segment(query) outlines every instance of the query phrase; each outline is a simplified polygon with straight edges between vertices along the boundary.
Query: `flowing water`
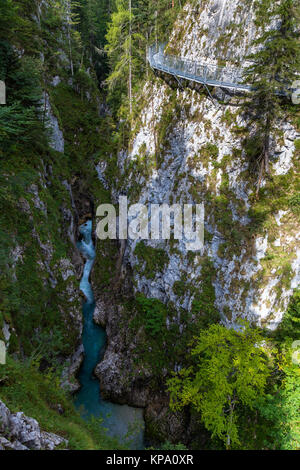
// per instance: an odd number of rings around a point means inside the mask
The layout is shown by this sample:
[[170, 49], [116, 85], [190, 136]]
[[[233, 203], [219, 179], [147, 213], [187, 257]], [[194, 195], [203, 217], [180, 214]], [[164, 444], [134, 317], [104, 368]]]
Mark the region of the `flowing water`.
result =
[[80, 289], [84, 293], [86, 300], [83, 305], [83, 310], [84, 322], [82, 339], [85, 353], [84, 360], [78, 377], [81, 385], [80, 391], [76, 394], [75, 403], [76, 407], [80, 408], [83, 417], [88, 419], [92, 416], [103, 418], [103, 426], [108, 430], [107, 432], [110, 436], [117, 437], [120, 442], [130, 443], [130, 449], [143, 449], [144, 422], [142, 409], [111, 403], [102, 399], [99, 386], [99, 382], [93, 374], [94, 369], [104, 355], [106, 339], [106, 335], [104, 329], [94, 323], [93, 316], [95, 305], [94, 297], [89, 278], [95, 257], [95, 251], [92, 236], [92, 221], [88, 220], [85, 224], [81, 225], [79, 230], [83, 240], [78, 243], [78, 248], [86, 260], [83, 275], [80, 284]]

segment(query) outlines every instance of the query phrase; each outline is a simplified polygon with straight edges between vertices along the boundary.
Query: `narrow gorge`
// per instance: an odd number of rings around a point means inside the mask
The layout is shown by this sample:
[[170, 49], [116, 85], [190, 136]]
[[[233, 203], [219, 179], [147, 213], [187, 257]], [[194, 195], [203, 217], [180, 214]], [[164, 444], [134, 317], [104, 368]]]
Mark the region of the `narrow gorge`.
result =
[[[300, 0], [34, 0], [2, 0], [0, 4], [0, 367], [0, 450], [166, 450], [172, 452], [206, 450], [299, 450], [300, 379], [299, 358], [300, 290], [300, 199], [299, 195], [300, 115], [299, 92], [300, 54], [299, 46]], [[185, 221], [184, 206], [203, 207], [204, 219], [194, 249], [176, 234], [178, 220]], [[153, 206], [158, 208], [158, 236], [153, 236], [155, 221], [139, 222], [138, 213], [150, 215]], [[160, 236], [165, 223], [169, 223], [170, 237]], [[126, 199], [126, 224], [119, 202]]]
[[78, 247], [83, 256], [86, 260], [82, 278], [80, 284], [80, 288], [86, 298], [83, 305], [83, 316], [84, 320], [82, 341], [84, 348], [84, 358], [78, 378], [81, 388], [77, 393], [75, 399], [75, 404], [77, 408], [82, 409], [82, 413], [85, 418], [93, 417], [97, 418], [101, 417], [103, 426], [108, 430], [108, 434], [128, 443], [129, 447], [135, 449], [143, 449], [143, 436], [144, 426], [142, 409], [133, 408], [126, 405], [119, 405], [104, 401], [101, 397], [101, 390], [99, 390], [99, 383], [93, 375], [95, 367], [102, 358], [105, 349], [106, 339], [105, 330], [95, 324], [93, 317], [95, 306], [94, 296], [89, 279], [96, 255], [95, 252], [92, 237], [92, 220], [88, 220], [86, 223], [80, 226], [79, 231], [83, 239], [78, 242]]

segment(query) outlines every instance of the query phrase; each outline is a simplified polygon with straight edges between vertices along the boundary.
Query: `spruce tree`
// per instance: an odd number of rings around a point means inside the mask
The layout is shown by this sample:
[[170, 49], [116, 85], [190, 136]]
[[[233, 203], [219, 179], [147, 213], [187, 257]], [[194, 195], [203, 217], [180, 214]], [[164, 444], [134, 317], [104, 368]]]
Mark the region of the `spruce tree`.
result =
[[[112, 13], [106, 37], [107, 43], [105, 49], [108, 55], [111, 72], [107, 80], [109, 87], [113, 92], [114, 97], [122, 101], [122, 97], [127, 93], [130, 113], [131, 116], [133, 109], [134, 86], [143, 79], [145, 71], [147, 72], [147, 65], [146, 52], [150, 44], [155, 42], [157, 45], [162, 42], [166, 42], [169, 36], [170, 31], [180, 9], [182, 8], [184, 0], [173, 3], [169, 0], [122, 0], [116, 0], [115, 5], [115, 11]], [[125, 75], [127, 78], [126, 82], [124, 79]]]
[[106, 42], [105, 37], [107, 33], [107, 27], [110, 17], [112, 0], [82, 0], [81, 7], [78, 11], [80, 18], [80, 31], [83, 45], [85, 49], [83, 53], [89, 62], [92, 58], [92, 62], [96, 71], [98, 79], [100, 83], [104, 80], [108, 71], [107, 68], [107, 60], [104, 48]]
[[143, 52], [140, 48], [140, 45], [144, 40], [143, 36], [137, 27], [137, 23], [135, 19], [135, 2], [132, 0], [116, 0], [116, 11], [112, 14], [112, 18], [108, 28], [108, 32], [106, 36], [107, 42], [106, 49], [110, 62], [111, 68], [111, 72], [107, 80], [111, 90], [119, 86], [121, 97], [124, 93], [124, 78], [127, 77], [127, 90], [130, 114], [131, 116], [133, 103], [132, 91], [135, 71], [139, 69]]
[[[253, 62], [246, 70], [244, 76], [246, 82], [252, 84], [252, 91], [250, 97], [246, 102], [246, 111], [250, 118], [251, 123], [255, 125], [259, 152], [257, 154], [256, 159], [259, 169], [259, 175], [257, 189], [258, 193], [263, 175], [269, 173], [270, 144], [272, 133], [279, 119], [284, 118], [284, 103], [287, 97], [289, 88], [297, 76], [300, 66], [300, 55], [298, 35], [299, 21], [299, 0], [282, 0], [272, 5], [266, 4], [272, 9], [267, 16], [269, 23], [272, 19], [277, 21], [277, 27], [264, 32], [260, 38], [253, 43], [259, 49], [248, 58]], [[260, 15], [264, 14], [261, 7]]]

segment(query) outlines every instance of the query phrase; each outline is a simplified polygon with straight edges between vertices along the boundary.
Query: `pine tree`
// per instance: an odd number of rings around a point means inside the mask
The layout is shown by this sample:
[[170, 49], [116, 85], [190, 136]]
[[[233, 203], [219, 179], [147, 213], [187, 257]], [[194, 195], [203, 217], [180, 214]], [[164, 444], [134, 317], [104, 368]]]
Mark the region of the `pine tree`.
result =
[[299, 450], [300, 446], [300, 430], [299, 423], [300, 401], [300, 374], [299, 365], [291, 363], [291, 359], [289, 356], [281, 367], [281, 375], [283, 376], [280, 381], [276, 383], [275, 388], [272, 394], [268, 394], [257, 401], [256, 406], [261, 416], [265, 419], [267, 424], [263, 429], [264, 439], [264, 444], [268, 449], [277, 450]]
[[69, 55], [70, 63], [71, 75], [74, 76], [74, 67], [72, 51], [72, 27], [77, 24], [78, 24], [78, 16], [75, 12], [75, 8], [81, 7], [79, 3], [73, 0], [64, 0], [63, 5], [65, 16], [66, 23], [67, 27], [67, 36], [69, 48]]
[[[115, 97], [118, 96], [120, 102], [126, 93], [128, 97], [129, 108], [131, 116], [133, 109], [133, 99], [135, 86], [144, 76], [148, 71], [148, 67], [146, 55], [148, 47], [151, 43], [157, 43], [165, 42], [168, 37], [174, 21], [177, 17], [178, 11], [182, 8], [184, 1], [174, 2], [174, 6], [171, 0], [139, 0], [116, 0], [115, 5], [115, 10], [111, 16], [111, 21], [108, 26], [108, 31], [106, 36], [107, 44], [105, 48], [109, 58], [111, 72], [107, 80], [110, 90], [114, 90]], [[124, 76], [127, 77], [125, 90]]]
[[257, 189], [258, 193], [263, 175], [269, 173], [270, 144], [272, 132], [278, 120], [284, 117], [284, 96], [299, 72], [300, 62], [300, 54], [297, 30], [299, 26], [299, 0], [282, 0], [273, 5], [271, 11], [267, 16], [269, 22], [272, 18], [278, 21], [278, 27], [269, 31], [265, 31], [259, 39], [253, 43], [259, 50], [248, 58], [253, 62], [244, 73], [245, 82], [252, 84], [253, 90], [250, 97], [245, 106], [251, 122], [256, 128], [258, 147], [258, 151], [256, 160], [259, 168], [259, 175]]
[[80, 31], [84, 47], [83, 54], [89, 62], [91, 60], [96, 71], [99, 82], [103, 82], [108, 71], [107, 68], [107, 61], [104, 47], [106, 42], [105, 37], [107, 33], [107, 27], [111, 13], [112, 0], [82, 0], [81, 7], [78, 12], [80, 16]]
[[135, 19], [135, 5], [132, 0], [116, 0], [116, 11], [112, 15], [112, 19], [109, 25], [106, 37], [107, 41], [106, 50], [109, 58], [112, 72], [107, 79], [110, 89], [114, 89], [118, 85], [122, 94], [124, 92], [124, 76], [127, 77], [127, 89], [130, 113], [132, 116], [133, 98], [132, 94], [134, 75], [135, 71], [140, 68], [142, 52], [140, 48], [140, 44], [144, 39], [142, 35], [139, 31]]

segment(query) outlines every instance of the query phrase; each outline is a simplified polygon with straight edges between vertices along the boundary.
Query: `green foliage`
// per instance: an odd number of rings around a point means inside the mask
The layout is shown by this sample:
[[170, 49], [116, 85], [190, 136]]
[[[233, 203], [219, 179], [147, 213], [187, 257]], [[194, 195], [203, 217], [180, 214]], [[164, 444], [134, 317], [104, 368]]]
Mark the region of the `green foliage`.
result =
[[212, 325], [206, 330], [202, 330], [191, 353], [195, 366], [184, 368], [168, 382], [170, 394], [170, 405], [172, 410], [179, 410], [190, 403], [201, 414], [201, 419], [208, 430], [212, 433], [212, 438], [217, 437], [225, 443], [227, 448], [235, 446], [239, 443], [239, 436], [237, 422], [239, 405], [253, 407], [253, 401], [263, 394], [269, 373], [261, 333], [245, 324], [239, 332], [219, 325]]
[[292, 339], [297, 340], [300, 336], [300, 288], [294, 292], [293, 298], [292, 296], [288, 309], [285, 314], [281, 323], [278, 328], [276, 332], [276, 338], [282, 342], [283, 342], [287, 339]]
[[177, 97], [176, 90], [169, 90], [168, 100], [164, 104], [161, 116], [155, 130], [157, 143], [156, 141], [155, 145], [156, 147], [155, 152], [156, 162], [156, 166], [158, 169], [163, 162], [163, 154], [164, 152], [160, 149], [166, 149], [170, 145], [169, 136], [169, 130], [171, 129], [172, 123], [179, 119], [182, 111], [182, 107], [178, 102]]
[[[89, 61], [90, 73], [86, 73], [84, 65], [77, 63], [80, 47], [71, 37], [77, 19], [72, 13], [68, 22], [71, 29], [70, 45], [62, 31], [69, 2], [51, 0], [48, 5], [40, 5], [42, 10], [37, 10], [37, 3], [22, 0], [15, 2], [1, 2], [1, 19], [10, 16], [10, 34], [0, 35], [0, 78], [5, 80], [7, 87], [7, 106], [0, 107], [0, 157], [1, 161], [0, 194], [0, 306], [1, 326], [4, 318], [11, 328], [10, 352], [29, 355], [37, 350], [49, 364], [56, 364], [72, 353], [78, 340], [78, 327], [65, 312], [80, 311], [80, 302], [67, 294], [77, 281], [72, 275], [65, 282], [60, 275], [59, 260], [72, 257], [69, 238], [61, 235], [69, 232], [69, 221], [63, 216], [65, 210], [72, 210], [70, 196], [63, 183], [65, 181], [73, 182], [73, 197], [78, 193], [93, 194], [95, 201], [108, 199], [107, 193], [99, 182], [94, 165], [96, 160], [110, 157], [112, 149], [110, 132], [113, 126], [110, 118], [99, 118], [99, 95], [95, 78]], [[42, 104], [43, 89], [47, 89], [52, 109], [64, 133], [65, 145], [65, 154], [57, 154], [48, 146], [45, 113]], [[70, 53], [69, 46], [71, 46], [74, 69], [72, 87], [65, 84], [69, 77], [69, 66], [63, 53], [57, 53], [58, 49]], [[61, 76], [62, 83], [53, 89], [49, 84], [52, 74]], [[37, 208], [33, 194], [33, 184], [45, 209]], [[108, 171], [113, 177], [114, 158], [109, 158]], [[13, 251], [17, 248], [21, 254], [17, 260], [13, 260]], [[91, 103], [85, 99], [86, 91], [90, 93]], [[45, 60], [39, 60], [42, 52]], [[77, 7], [73, 1], [71, 8]]]
[[161, 332], [161, 331], [165, 326], [166, 316], [167, 310], [165, 306], [161, 302], [156, 299], [149, 299], [143, 296], [139, 295], [136, 299], [141, 309], [145, 316], [145, 329], [150, 335], [154, 337]]
[[[80, 450], [108, 450], [122, 448], [122, 445], [115, 440], [107, 436], [105, 430], [102, 426], [99, 420], [84, 421], [74, 407], [73, 402], [71, 397], [63, 391], [59, 384], [60, 382], [59, 377], [50, 370], [41, 372], [39, 370], [40, 365], [38, 359], [29, 359], [25, 362], [17, 362], [8, 357], [7, 365], [0, 365], [0, 394], [2, 399], [12, 412], [22, 411], [28, 416], [36, 419], [44, 431], [56, 433], [69, 441], [68, 448]], [[63, 409], [63, 414], [59, 414], [58, 405]]]
[[14, 0], [4, 0], [1, 2], [0, 9], [0, 17], [1, 21], [0, 36], [1, 39], [8, 39], [8, 34], [10, 37], [12, 33], [11, 29], [16, 23], [17, 19], [16, 10], [16, 6], [13, 1]]
[[215, 276], [215, 269], [211, 260], [205, 259], [202, 265], [201, 275], [202, 279], [201, 285], [199, 290], [195, 294], [192, 305], [192, 313], [196, 315], [198, 320], [198, 324], [200, 328], [207, 328], [209, 325], [218, 321], [220, 317], [219, 313], [215, 305], [215, 289], [213, 285], [213, 280]]
[[268, 422], [264, 429], [264, 446], [273, 450], [300, 450], [300, 431], [299, 424], [300, 402], [300, 372], [299, 365], [292, 365], [285, 364], [282, 368], [283, 377], [280, 383], [274, 386], [274, 390], [270, 393], [258, 400], [256, 406], [262, 417]]
[[221, 122], [225, 122], [230, 126], [234, 123], [236, 122], [236, 115], [232, 113], [229, 109], [228, 109], [227, 108], [224, 114], [221, 118]]
[[6, 42], [0, 41], [0, 58], [5, 57], [5, 65], [0, 68], [0, 73], [6, 84], [7, 106], [2, 106], [0, 110], [0, 158], [3, 157], [3, 151], [7, 152], [11, 149], [17, 149], [24, 146], [37, 147], [46, 144], [46, 137], [41, 120], [40, 102], [42, 95], [40, 83], [40, 64], [38, 60], [24, 56], [21, 60], [17, 60], [17, 56], [11, 45]]
[[[268, 21], [275, 17], [279, 18], [279, 28], [264, 31], [261, 37], [255, 40], [253, 44], [263, 46], [256, 53], [250, 56], [253, 63], [246, 72], [246, 78], [250, 79], [256, 89], [254, 96], [260, 96], [265, 90], [265, 94], [269, 94], [276, 107], [279, 97], [275, 94], [283, 88], [286, 84], [290, 85], [297, 75], [300, 61], [300, 54], [298, 44], [298, 40], [296, 31], [299, 17], [299, 0], [283, 0], [274, 3], [268, 11]], [[258, 7], [257, 12], [257, 18], [262, 17], [262, 11]], [[266, 110], [262, 109], [262, 113]], [[268, 6], [270, 8], [270, 1]]]
[[147, 48], [150, 44], [164, 42], [168, 39], [172, 26], [185, 1], [176, 1], [162, 0], [158, 2], [154, 0], [116, 0], [107, 29], [106, 39], [107, 43], [105, 47], [108, 56], [110, 71], [107, 81], [110, 88], [109, 101], [115, 113], [123, 119], [128, 119], [128, 110], [133, 111], [134, 98], [133, 91], [138, 90], [145, 75], [149, 72], [146, 57]]
[[289, 200], [289, 204], [291, 211], [298, 215], [300, 214], [300, 193], [296, 193], [298, 194], [294, 194]]
[[300, 151], [300, 139], [296, 139], [294, 143], [297, 155]]
[[259, 141], [255, 136], [253, 137], [249, 137], [245, 139], [244, 143], [244, 147], [246, 154], [246, 155], [251, 163], [256, 162], [260, 155], [262, 151], [262, 147], [260, 139]]
[[9, 146], [15, 145], [17, 144], [32, 143], [34, 135], [39, 135], [41, 128], [40, 122], [37, 120], [34, 108], [24, 109], [17, 105], [14, 105], [9, 107], [4, 107], [0, 109], [0, 146], [3, 150]]
[[151, 370], [151, 383], [155, 388], [164, 386], [166, 371], [174, 370], [174, 365], [184, 360], [189, 341], [192, 337], [195, 327], [190, 323], [188, 313], [183, 311], [180, 314], [180, 321], [183, 326], [181, 329], [174, 317], [174, 310], [171, 305], [166, 305], [157, 299], [149, 299], [140, 293], [132, 303], [126, 304], [126, 308], [129, 318], [129, 329], [134, 336], [138, 330], [136, 353], [134, 360], [138, 368], [142, 363]]
[[110, 88], [111, 89], [119, 88], [123, 100], [126, 99], [128, 89], [128, 95], [130, 111], [132, 111], [132, 97], [133, 77], [135, 77], [141, 67], [140, 57], [142, 53], [140, 49], [143, 41], [143, 37], [138, 30], [134, 21], [134, 17], [131, 0], [116, 0], [116, 10], [112, 15], [106, 38], [107, 40], [106, 50], [110, 61], [111, 68], [111, 72], [107, 80]]
[[209, 157], [213, 159], [217, 159], [219, 152], [218, 146], [214, 144], [208, 143], [204, 148], [205, 153], [207, 153]]
[[[249, 57], [252, 62], [244, 74], [245, 82], [250, 83], [253, 89], [250, 96], [245, 105], [246, 112], [255, 129], [256, 148], [251, 153], [255, 158], [259, 171], [258, 190], [264, 171], [269, 174], [270, 140], [270, 136], [273, 132], [277, 120], [287, 115], [286, 97], [281, 92], [288, 93], [288, 89], [296, 78], [300, 64], [300, 53], [297, 34], [297, 28], [300, 11], [300, 5], [299, 0], [282, 0], [271, 5], [268, 0], [257, 4], [257, 19], [268, 23], [275, 18], [279, 19], [279, 28], [264, 30], [262, 36], [254, 41], [254, 46], [259, 46], [257, 51]], [[251, 133], [253, 129], [250, 125]]]
[[81, 0], [79, 5], [75, 10], [78, 14], [80, 21], [78, 28], [81, 34], [82, 48], [82, 56], [87, 67], [92, 63], [96, 73], [98, 81], [101, 84], [105, 79], [108, 73], [108, 63], [104, 48], [106, 41], [105, 37], [107, 33], [107, 29], [111, 14], [112, 2], [109, 0]]
[[183, 281], [175, 281], [173, 285], [173, 292], [179, 297], [183, 297], [186, 292], [186, 287], [187, 289], [186, 283]]
[[166, 441], [161, 447], [159, 450], [166, 450], [164, 451], [170, 450], [177, 451], [184, 450], [188, 450], [186, 446], [185, 445], [181, 443], [175, 444], [173, 444], [168, 441]]
[[134, 254], [138, 257], [140, 264], [137, 268], [139, 271], [143, 272], [146, 277], [150, 279], [153, 279], [157, 273], [162, 271], [167, 263], [169, 259], [168, 255], [164, 249], [158, 249], [147, 245], [142, 241], [137, 243], [134, 252]]
[[[58, 386], [59, 366], [73, 351], [78, 339], [78, 331], [66, 313], [80, 306], [73, 302], [67, 303], [68, 283], [59, 278], [57, 261], [70, 257], [70, 245], [62, 236], [68, 229], [62, 216], [66, 209], [73, 210], [62, 181], [72, 182], [75, 194], [90, 194], [95, 201], [110, 202], [110, 195], [95, 177], [94, 164], [101, 159], [107, 162], [106, 176], [111, 184], [116, 180], [116, 151], [127, 144], [126, 123], [121, 123], [117, 132], [111, 116], [100, 118], [98, 85], [106, 78], [109, 65], [109, 100], [115, 115], [128, 120], [130, 68], [132, 92], [131, 100], [136, 112], [138, 107], [134, 96], [140, 89], [147, 71], [146, 48], [150, 43], [167, 41], [170, 29], [184, 2], [164, 0], [132, 0], [131, 15], [128, 1], [90, 0], [75, 1], [51, 0], [47, 2], [23, 0], [2, 0], [0, 4], [0, 79], [6, 80], [8, 105], [0, 108], [0, 154], [2, 169], [0, 180], [0, 335], [4, 320], [11, 326], [9, 353], [27, 357], [37, 352], [43, 360], [39, 365], [33, 361], [15, 362], [9, 357], [8, 365], [0, 367], [0, 396], [14, 412], [21, 410], [37, 419], [45, 430], [57, 433], [69, 439], [71, 449], [115, 449], [120, 445], [107, 438], [99, 423], [84, 423], [71, 405], [71, 399]], [[179, 408], [191, 403], [214, 437], [235, 448], [243, 446], [248, 423], [262, 434], [265, 448], [288, 449], [300, 448], [297, 415], [299, 408], [299, 376], [297, 367], [285, 366], [279, 378], [275, 370], [268, 386], [268, 394], [262, 397], [268, 371], [260, 334], [249, 328], [236, 332], [212, 324], [220, 319], [215, 305], [214, 268], [211, 261], [204, 259], [199, 286], [195, 287], [191, 314], [185, 311], [175, 312], [173, 306], [139, 295], [127, 305], [129, 334], [136, 336], [137, 345], [133, 361], [137, 368], [148, 367], [155, 390], [164, 388], [166, 377], [179, 363], [186, 367], [169, 382], [173, 408]], [[290, 14], [291, 0], [275, 2], [260, 0], [257, 18], [261, 26], [278, 14], [283, 21], [279, 30], [265, 32], [256, 44], [264, 46], [253, 58], [253, 65], [247, 73], [256, 90], [246, 108], [258, 134], [245, 140], [247, 158], [255, 164], [265, 149], [265, 138], [276, 119], [292, 111], [277, 91], [290, 84], [299, 61], [294, 32], [294, 16]], [[279, 205], [299, 214], [299, 201], [293, 175], [289, 173], [267, 182], [250, 214], [254, 218], [250, 229], [257, 232]], [[240, 232], [232, 221], [228, 177], [223, 177], [219, 197], [211, 201], [223, 233], [240, 250]], [[98, 243], [94, 277], [108, 291], [115, 276], [116, 247], [113, 241]], [[169, 262], [166, 250], [152, 248], [140, 241], [135, 248], [140, 273], [152, 280]], [[49, 95], [52, 109], [64, 133], [65, 155], [58, 154], [49, 149], [43, 111], [40, 104], [44, 89]], [[173, 120], [181, 117], [182, 109], [173, 90], [164, 108], [160, 122], [155, 130], [157, 138], [155, 160], [159, 167], [159, 148], [167, 145], [167, 137]], [[282, 323], [274, 337], [282, 346], [299, 337], [299, 293], [296, 292]], [[225, 169], [229, 156], [217, 164], [218, 148], [209, 142], [200, 152], [204, 163], [212, 158], [215, 168]], [[53, 249], [49, 270], [59, 282], [54, 288], [51, 284], [51, 275], [43, 266], [45, 259], [42, 247], [50, 241]], [[36, 208], [29, 188], [36, 184], [46, 212]], [[181, 297], [190, 286], [185, 279], [174, 284], [174, 292]], [[141, 171], [150, 166], [144, 148], [141, 157], [135, 165]], [[189, 355], [191, 337], [200, 329], [198, 343]], [[16, 246], [21, 247], [21, 258], [16, 261], [10, 255]], [[185, 447], [166, 442], [161, 449], [180, 450]], [[234, 115], [226, 112], [224, 119], [230, 126], [234, 121]], [[49, 85], [57, 74], [63, 81], [56, 87]], [[59, 415], [53, 406], [59, 402], [64, 409], [64, 415]], [[42, 15], [38, 18], [36, 6], [41, 6]], [[55, 374], [48, 369], [49, 365], [57, 367]], [[296, 140], [296, 156], [300, 147]], [[298, 0], [291, 6], [298, 9]]]

